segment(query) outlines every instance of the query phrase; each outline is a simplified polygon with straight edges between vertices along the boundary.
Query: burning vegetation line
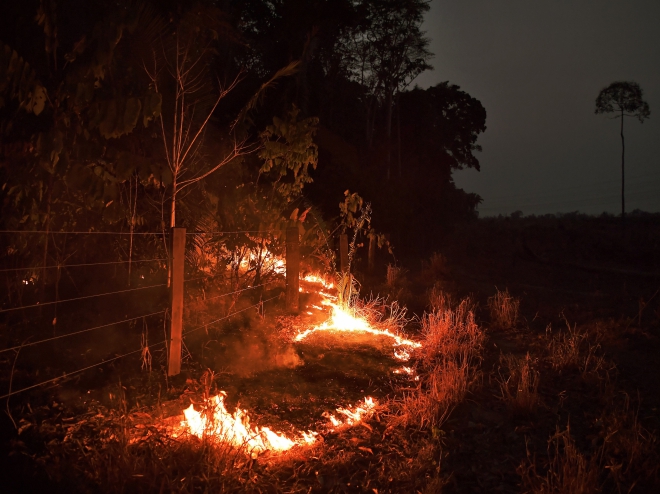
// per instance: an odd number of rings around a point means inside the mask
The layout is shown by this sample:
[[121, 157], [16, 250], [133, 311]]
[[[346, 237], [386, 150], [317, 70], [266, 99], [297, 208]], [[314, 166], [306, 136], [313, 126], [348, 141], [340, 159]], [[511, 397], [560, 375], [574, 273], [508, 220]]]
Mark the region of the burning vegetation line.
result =
[[250, 426], [250, 418], [244, 410], [237, 408], [232, 415], [227, 410], [224, 404], [226, 393], [222, 392], [208, 400], [203, 406], [207, 409], [202, 412], [195, 410], [192, 404], [184, 411], [185, 420], [180, 424], [183, 429], [191, 434], [201, 438], [207, 437], [217, 442], [225, 442], [239, 448], [245, 448], [248, 453], [260, 453], [266, 451], [286, 451], [297, 445], [309, 445], [316, 442], [317, 433], [309, 431], [300, 433], [298, 437], [291, 438], [281, 433], [274, 432], [268, 427]]
[[[282, 452], [287, 451], [295, 446], [307, 446], [315, 444], [317, 440], [318, 432], [310, 431], [300, 431], [288, 436], [283, 433], [277, 432], [268, 427], [254, 426], [250, 424], [250, 417], [246, 411], [237, 407], [233, 414], [228, 411], [225, 406], [226, 393], [222, 390], [219, 394], [207, 400], [202, 406], [202, 411], [197, 411], [193, 404], [183, 411], [184, 417], [174, 435], [179, 436], [187, 433], [203, 439], [207, 438], [217, 443], [226, 443], [238, 448], [244, 449], [246, 453], [254, 455], [267, 451], [276, 452]], [[328, 429], [332, 431], [338, 429], [355, 425], [370, 417], [376, 409], [378, 402], [371, 397], [365, 397], [364, 401], [352, 406], [336, 408], [337, 417], [334, 413], [325, 412], [322, 416], [328, 419]]]

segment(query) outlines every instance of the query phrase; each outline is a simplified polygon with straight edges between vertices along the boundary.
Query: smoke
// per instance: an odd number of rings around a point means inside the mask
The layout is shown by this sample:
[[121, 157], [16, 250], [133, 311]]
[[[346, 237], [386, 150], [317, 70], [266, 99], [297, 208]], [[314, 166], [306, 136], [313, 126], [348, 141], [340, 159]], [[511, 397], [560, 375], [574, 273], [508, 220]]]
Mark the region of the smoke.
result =
[[216, 363], [220, 364], [230, 372], [238, 376], [245, 377], [265, 371], [280, 368], [292, 369], [304, 363], [296, 351], [294, 346], [263, 335], [246, 334], [232, 341], [226, 341], [224, 351], [214, 359]]

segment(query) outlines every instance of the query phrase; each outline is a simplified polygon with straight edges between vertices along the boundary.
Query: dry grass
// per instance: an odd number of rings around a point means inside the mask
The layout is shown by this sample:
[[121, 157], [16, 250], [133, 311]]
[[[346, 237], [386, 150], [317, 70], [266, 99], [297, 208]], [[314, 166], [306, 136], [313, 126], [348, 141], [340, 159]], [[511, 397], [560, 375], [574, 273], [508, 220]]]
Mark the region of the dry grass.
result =
[[657, 483], [657, 478], [660, 467], [660, 463], [656, 447], [657, 440], [654, 434], [644, 428], [638, 420], [638, 410], [631, 409], [629, 396], [623, 393], [623, 402], [609, 410], [605, 411], [601, 420], [603, 425], [600, 437], [606, 449], [604, 467], [609, 474], [608, 478], [616, 487], [619, 492], [628, 492], [641, 481], [651, 479], [653, 483]]
[[480, 353], [484, 340], [484, 333], [475, 322], [474, 305], [470, 299], [466, 298], [459, 304], [452, 309], [448, 307], [434, 309], [429, 313], [425, 314], [422, 319], [422, 346], [418, 352], [422, 364], [428, 368], [432, 368], [439, 359], [451, 359], [465, 361], [471, 364], [473, 359]]
[[497, 290], [496, 294], [488, 298], [488, 306], [490, 313], [492, 323], [497, 327], [501, 329], [509, 329], [515, 327], [518, 321], [520, 300], [511, 296], [506, 288], [504, 291]]
[[437, 309], [425, 315], [422, 319], [423, 346], [416, 352], [420, 374], [420, 380], [416, 388], [405, 395], [398, 403], [399, 414], [396, 419], [405, 426], [415, 426], [421, 428], [440, 428], [455, 406], [463, 400], [477, 375], [477, 363], [483, 346], [484, 334], [475, 322], [471, 301], [466, 299], [453, 309]]
[[600, 478], [602, 459], [602, 448], [589, 457], [580, 452], [570, 434], [570, 428], [568, 427], [563, 431], [557, 430], [548, 443], [548, 453], [549, 461], [546, 476], [538, 474], [536, 470], [536, 462], [528, 456], [526, 463], [522, 464], [518, 470], [521, 475], [525, 491], [537, 494], [588, 494], [600, 492], [601, 484]]
[[[534, 364], [528, 352], [524, 358], [517, 357], [512, 355], [500, 355], [500, 362], [501, 366], [498, 372], [497, 380], [499, 384], [502, 398], [513, 414], [515, 416], [525, 417], [529, 416], [535, 412], [539, 403], [538, 384], [539, 386], [540, 375], [539, 371], [534, 368]], [[502, 368], [506, 369], [507, 378], [502, 375]]]
[[653, 485], [657, 485], [660, 466], [656, 449], [656, 437], [639, 424], [637, 410], [631, 410], [629, 397], [624, 394], [622, 402], [618, 397], [613, 405], [595, 423], [601, 427], [598, 433], [591, 437], [591, 451], [586, 453], [579, 450], [571, 436], [569, 426], [563, 431], [558, 430], [550, 439], [548, 445], [548, 459], [545, 476], [538, 473], [535, 459], [528, 453], [527, 459], [518, 469], [527, 492], [539, 494], [563, 493], [574, 494], [584, 494], [604, 491], [611, 492], [632, 492], [636, 487], [638, 492], [650, 492]]
[[429, 302], [432, 311], [446, 311], [452, 309], [452, 302], [451, 295], [442, 289], [439, 284], [436, 283], [431, 289], [428, 294]]
[[549, 339], [548, 346], [549, 351], [548, 359], [553, 368], [560, 372], [567, 370], [578, 370], [584, 378], [590, 375], [598, 375], [602, 372], [608, 370], [606, 361], [602, 353], [598, 335], [592, 336], [585, 331], [578, 330], [576, 325], [572, 326], [566, 321], [567, 329], [553, 334], [550, 325], [546, 329], [546, 334]]

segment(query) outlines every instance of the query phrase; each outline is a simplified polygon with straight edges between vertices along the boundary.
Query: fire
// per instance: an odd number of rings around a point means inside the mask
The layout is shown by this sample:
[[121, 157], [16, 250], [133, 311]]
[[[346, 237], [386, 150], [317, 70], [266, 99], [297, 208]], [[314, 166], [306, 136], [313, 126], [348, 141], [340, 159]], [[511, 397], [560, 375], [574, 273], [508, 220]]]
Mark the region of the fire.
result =
[[[229, 413], [223, 403], [227, 393], [223, 392], [209, 399], [206, 404], [207, 412], [198, 412], [192, 404], [183, 412], [185, 418], [180, 424], [181, 429], [200, 438], [205, 437], [210, 438], [219, 443], [227, 443], [239, 448], [244, 448], [248, 454], [255, 455], [266, 451], [277, 452], [287, 451], [295, 446], [306, 446], [316, 444], [318, 433], [310, 431], [297, 433], [297, 437], [289, 437], [281, 433], [277, 433], [267, 427], [261, 427], [251, 426], [249, 416], [245, 410], [237, 408], [233, 414]], [[365, 397], [364, 401], [354, 406], [340, 407], [335, 410], [337, 415], [327, 412], [322, 415], [328, 419], [330, 430], [353, 426], [372, 415], [378, 404], [376, 400], [371, 397]]]
[[[261, 268], [263, 272], [271, 271], [276, 274], [284, 274], [286, 270], [286, 263], [284, 258], [276, 255], [265, 249], [261, 256]], [[247, 270], [259, 261], [259, 256], [254, 252], [250, 252], [247, 257], [242, 259], [240, 263], [240, 267], [245, 270]]]
[[365, 418], [372, 414], [378, 403], [372, 397], [366, 397], [363, 402], [353, 407], [343, 408], [337, 408], [337, 413], [344, 416], [343, 420], [336, 418], [334, 414], [324, 413], [324, 415], [330, 422], [334, 428], [340, 428], [354, 425], [360, 422]]
[[210, 437], [219, 442], [225, 442], [240, 448], [245, 447], [249, 453], [259, 453], [265, 451], [286, 451], [297, 445], [312, 445], [316, 440], [317, 433], [311, 432], [302, 432], [298, 438], [289, 438], [283, 434], [277, 433], [266, 427], [259, 428], [251, 426], [249, 417], [245, 411], [239, 408], [231, 415], [224, 406], [225, 392], [220, 393], [209, 400], [206, 405], [210, 408], [210, 413], [202, 413], [195, 410], [192, 404], [183, 412], [185, 420], [181, 422], [181, 426], [190, 433], [198, 437]]
[[331, 282], [329, 282], [323, 277], [319, 274], [309, 274], [302, 278], [302, 279], [307, 282], [311, 283], [320, 284], [327, 289], [333, 289], [335, 285]]
[[[324, 331], [349, 332], [365, 333], [377, 336], [385, 336], [394, 340], [394, 346], [399, 347], [417, 348], [422, 347], [420, 343], [405, 338], [393, 333], [388, 329], [378, 329], [373, 327], [365, 318], [355, 314], [353, 311], [344, 309], [337, 304], [326, 299], [321, 304], [331, 306], [332, 312], [330, 318], [321, 324], [313, 328], [300, 332], [294, 337], [294, 341], [299, 342], [303, 340], [313, 333]], [[395, 357], [400, 360], [409, 360], [411, 354], [404, 349], [395, 349]]]

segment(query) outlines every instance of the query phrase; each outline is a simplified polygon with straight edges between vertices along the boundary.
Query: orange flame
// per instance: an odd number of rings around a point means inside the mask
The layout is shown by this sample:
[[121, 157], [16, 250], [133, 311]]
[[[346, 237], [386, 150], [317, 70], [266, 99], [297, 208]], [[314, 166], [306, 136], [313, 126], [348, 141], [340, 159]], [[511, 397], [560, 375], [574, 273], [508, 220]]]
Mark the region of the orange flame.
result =
[[[324, 331], [351, 332], [366, 333], [378, 336], [385, 336], [394, 340], [394, 347], [400, 347], [417, 348], [421, 347], [421, 343], [404, 338], [392, 332], [388, 329], [379, 329], [372, 327], [366, 319], [357, 315], [351, 311], [344, 309], [337, 304], [325, 299], [322, 303], [331, 307], [332, 311], [330, 318], [318, 326], [298, 333], [294, 338], [294, 341], [298, 342], [303, 340], [313, 333]], [[409, 360], [410, 356], [409, 352], [403, 349], [395, 349], [395, 358], [402, 360]]]
[[289, 438], [283, 434], [277, 433], [266, 427], [259, 428], [250, 426], [250, 419], [246, 412], [238, 407], [232, 415], [228, 412], [224, 405], [225, 392], [220, 393], [209, 400], [207, 405], [212, 408], [211, 413], [207, 414], [196, 411], [192, 404], [184, 412], [185, 420], [181, 422], [181, 427], [197, 437], [210, 437], [219, 442], [225, 442], [238, 447], [245, 447], [249, 453], [259, 453], [265, 451], [286, 451], [297, 445], [310, 445], [316, 441], [316, 432], [302, 432], [298, 438]]
[[355, 407], [341, 408], [337, 408], [337, 413], [342, 415], [346, 418], [340, 419], [336, 418], [335, 415], [327, 412], [323, 414], [329, 420], [333, 427], [338, 428], [355, 425], [360, 422], [365, 418], [371, 415], [377, 405], [377, 401], [370, 397], [366, 397], [363, 403], [353, 406]]

